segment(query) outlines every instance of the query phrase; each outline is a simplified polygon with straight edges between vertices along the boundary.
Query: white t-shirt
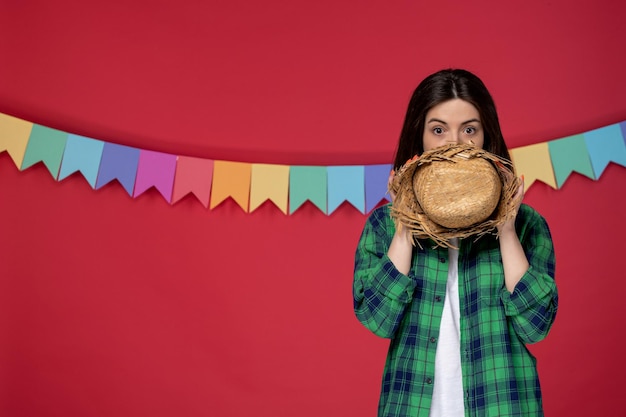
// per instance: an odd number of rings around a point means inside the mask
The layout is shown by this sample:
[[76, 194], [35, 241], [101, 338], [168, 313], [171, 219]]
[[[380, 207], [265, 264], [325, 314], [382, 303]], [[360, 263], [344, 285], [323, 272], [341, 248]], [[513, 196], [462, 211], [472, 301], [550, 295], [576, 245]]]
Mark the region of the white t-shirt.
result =
[[[434, 389], [429, 417], [464, 417], [464, 401], [462, 379], [460, 344], [460, 315], [458, 285], [458, 249], [449, 249], [449, 266], [446, 291], [436, 353], [435, 366]], [[451, 241], [453, 246], [458, 247], [458, 238]]]

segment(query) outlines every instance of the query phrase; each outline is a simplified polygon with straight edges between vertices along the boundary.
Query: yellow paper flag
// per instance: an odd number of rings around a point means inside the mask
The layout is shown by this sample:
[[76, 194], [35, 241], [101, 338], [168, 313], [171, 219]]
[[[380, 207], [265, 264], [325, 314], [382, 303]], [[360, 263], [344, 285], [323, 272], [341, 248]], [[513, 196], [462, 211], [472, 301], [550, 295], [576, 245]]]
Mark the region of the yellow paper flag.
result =
[[30, 135], [34, 123], [29, 122], [7, 115], [0, 113], [0, 152], [7, 151], [18, 168], [21, 167]]
[[248, 205], [250, 194], [250, 188], [251, 164], [247, 163], [222, 161], [215, 161], [214, 165], [211, 200], [210, 205], [211, 210], [230, 196], [246, 212], [248, 212]]
[[557, 187], [547, 142], [511, 149], [510, 153], [518, 176], [524, 175], [524, 192], [532, 185], [535, 180], [539, 180], [556, 189]]
[[252, 212], [268, 199], [274, 203], [285, 215], [287, 213], [289, 182], [289, 166], [281, 165], [253, 164], [251, 171], [250, 206], [250, 212]]

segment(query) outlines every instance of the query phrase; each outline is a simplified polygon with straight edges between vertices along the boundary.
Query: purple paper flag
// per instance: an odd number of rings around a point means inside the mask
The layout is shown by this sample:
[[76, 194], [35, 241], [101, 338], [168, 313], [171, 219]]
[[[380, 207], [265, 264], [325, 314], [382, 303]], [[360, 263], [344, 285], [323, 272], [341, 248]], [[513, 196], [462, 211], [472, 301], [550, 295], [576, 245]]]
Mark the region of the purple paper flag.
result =
[[384, 199], [390, 201], [390, 198], [387, 194], [389, 174], [390, 174], [392, 168], [392, 164], [384, 164], [382, 165], [375, 165], [365, 166], [365, 192], [366, 212], [370, 212], [374, 208]]
[[175, 155], [145, 150], [141, 150], [139, 160], [133, 198], [138, 196], [153, 186], [157, 189], [166, 200], [171, 203], [173, 186], [176, 167], [177, 156]]
[[132, 197], [140, 151], [139, 149], [126, 146], [109, 143], [105, 143], [103, 148], [101, 161], [96, 184], [96, 189], [100, 188], [112, 180], [117, 179], [126, 190]]

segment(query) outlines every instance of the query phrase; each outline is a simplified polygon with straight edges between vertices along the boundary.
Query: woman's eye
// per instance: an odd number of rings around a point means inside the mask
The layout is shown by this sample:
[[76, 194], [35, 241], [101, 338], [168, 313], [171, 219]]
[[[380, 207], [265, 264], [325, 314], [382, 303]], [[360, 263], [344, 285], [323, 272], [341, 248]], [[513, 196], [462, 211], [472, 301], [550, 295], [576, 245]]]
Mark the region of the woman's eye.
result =
[[435, 127], [433, 130], [433, 133], [437, 135], [441, 135], [443, 132], [443, 128], [439, 127]]
[[473, 127], [466, 127], [465, 129], [465, 133], [469, 135], [474, 134], [476, 131], [477, 130]]

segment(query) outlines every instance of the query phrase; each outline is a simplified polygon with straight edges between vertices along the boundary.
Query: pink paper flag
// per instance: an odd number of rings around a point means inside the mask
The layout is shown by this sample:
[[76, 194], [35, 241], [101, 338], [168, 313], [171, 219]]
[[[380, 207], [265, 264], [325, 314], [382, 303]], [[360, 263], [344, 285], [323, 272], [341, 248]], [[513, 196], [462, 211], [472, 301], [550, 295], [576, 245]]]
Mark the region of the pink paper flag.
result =
[[133, 196], [135, 198], [153, 186], [159, 191], [166, 201], [171, 202], [172, 193], [174, 178], [176, 167], [176, 155], [168, 154], [153, 151], [141, 150], [140, 153]]
[[193, 193], [204, 206], [208, 208], [213, 172], [214, 160], [182, 156], [179, 156], [177, 161], [175, 179], [172, 199], [172, 203], [177, 202], [189, 193]]

